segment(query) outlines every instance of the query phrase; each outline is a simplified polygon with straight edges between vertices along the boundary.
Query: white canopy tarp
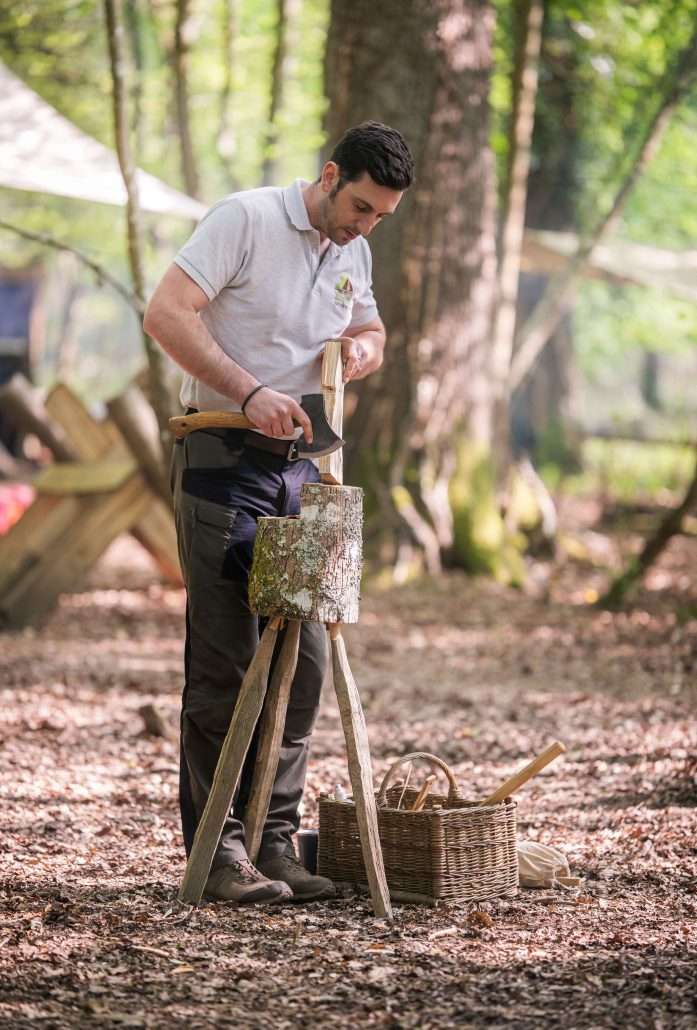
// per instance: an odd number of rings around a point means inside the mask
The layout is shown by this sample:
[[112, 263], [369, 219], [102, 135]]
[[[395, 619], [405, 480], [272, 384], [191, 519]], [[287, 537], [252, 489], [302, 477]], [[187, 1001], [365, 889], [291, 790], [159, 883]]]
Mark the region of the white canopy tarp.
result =
[[[22, 190], [52, 194], [115, 205], [125, 205], [127, 198], [116, 155], [113, 151], [79, 129], [0, 63], [0, 186]], [[145, 211], [199, 220], [207, 208], [194, 199], [170, 187], [153, 175], [138, 169], [137, 180], [140, 207]]]

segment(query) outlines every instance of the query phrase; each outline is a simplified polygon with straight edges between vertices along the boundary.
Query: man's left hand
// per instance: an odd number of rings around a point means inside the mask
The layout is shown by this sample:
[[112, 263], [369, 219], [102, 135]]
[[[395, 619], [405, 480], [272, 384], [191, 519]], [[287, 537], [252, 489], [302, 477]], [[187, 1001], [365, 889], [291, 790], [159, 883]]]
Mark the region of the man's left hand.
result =
[[346, 383], [354, 379], [360, 378], [366, 371], [365, 365], [368, 355], [366, 347], [356, 338], [346, 337], [341, 337], [343, 373], [343, 382]]

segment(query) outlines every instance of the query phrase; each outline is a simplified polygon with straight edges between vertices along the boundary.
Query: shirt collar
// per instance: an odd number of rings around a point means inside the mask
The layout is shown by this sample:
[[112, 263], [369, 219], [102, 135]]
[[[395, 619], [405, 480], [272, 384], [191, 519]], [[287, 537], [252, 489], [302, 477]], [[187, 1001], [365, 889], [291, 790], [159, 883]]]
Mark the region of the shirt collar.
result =
[[283, 197], [285, 206], [289, 219], [296, 229], [302, 231], [313, 230], [304, 200], [302, 190], [308, 183], [301, 179], [297, 179], [289, 186], [283, 190]]

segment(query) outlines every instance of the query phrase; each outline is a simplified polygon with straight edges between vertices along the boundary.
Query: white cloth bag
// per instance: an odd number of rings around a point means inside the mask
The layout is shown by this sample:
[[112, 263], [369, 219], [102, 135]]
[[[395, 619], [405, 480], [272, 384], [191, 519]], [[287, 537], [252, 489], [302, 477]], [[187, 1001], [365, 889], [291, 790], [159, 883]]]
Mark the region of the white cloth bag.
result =
[[552, 887], [556, 881], [570, 876], [569, 866], [566, 857], [556, 848], [533, 841], [523, 841], [518, 844], [517, 849], [519, 868], [519, 882], [522, 887], [543, 888]]

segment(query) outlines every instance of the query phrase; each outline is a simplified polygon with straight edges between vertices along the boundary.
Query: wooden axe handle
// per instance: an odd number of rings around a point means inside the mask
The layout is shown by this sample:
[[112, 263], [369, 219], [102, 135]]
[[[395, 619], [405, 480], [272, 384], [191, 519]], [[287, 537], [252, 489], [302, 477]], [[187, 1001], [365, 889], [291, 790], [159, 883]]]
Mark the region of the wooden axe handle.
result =
[[516, 791], [525, 783], [533, 777], [552, 761], [561, 754], [565, 753], [566, 749], [562, 743], [555, 741], [550, 745], [526, 766], [503, 783], [500, 787], [484, 800], [481, 804], [485, 806], [494, 804], [502, 801]]
[[254, 424], [246, 416], [240, 412], [212, 411], [204, 411], [180, 416], [176, 416], [169, 419], [169, 427], [177, 439], [181, 439], [194, 430], [210, 428], [236, 428], [245, 429], [254, 428]]

